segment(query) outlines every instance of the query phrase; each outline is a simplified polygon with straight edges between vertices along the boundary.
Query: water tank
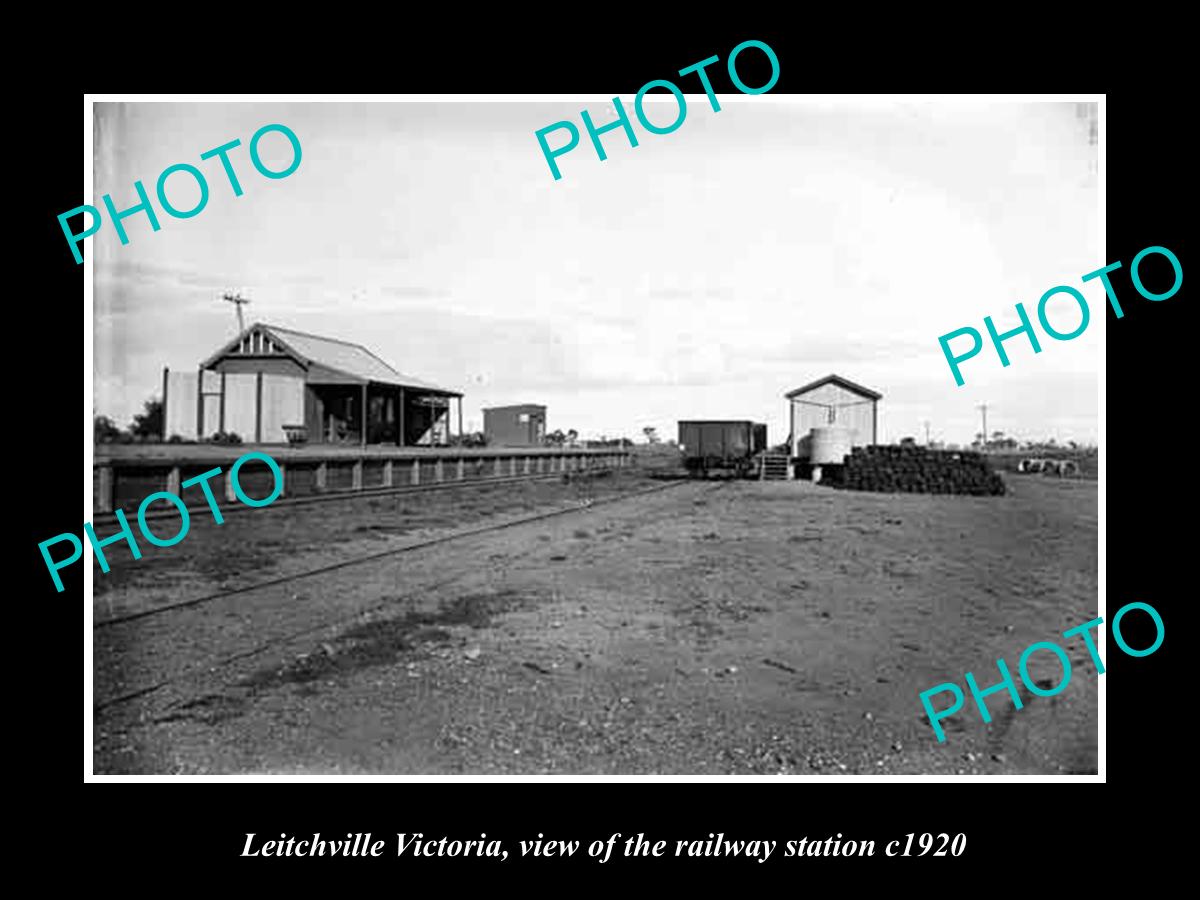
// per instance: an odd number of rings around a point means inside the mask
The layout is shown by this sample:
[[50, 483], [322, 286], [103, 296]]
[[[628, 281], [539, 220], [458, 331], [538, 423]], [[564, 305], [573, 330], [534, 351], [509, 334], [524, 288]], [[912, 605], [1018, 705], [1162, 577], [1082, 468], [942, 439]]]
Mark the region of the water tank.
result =
[[853, 429], [838, 426], [814, 427], [810, 432], [811, 446], [810, 463], [814, 465], [833, 464], [842, 464], [845, 456], [850, 455], [855, 433]]

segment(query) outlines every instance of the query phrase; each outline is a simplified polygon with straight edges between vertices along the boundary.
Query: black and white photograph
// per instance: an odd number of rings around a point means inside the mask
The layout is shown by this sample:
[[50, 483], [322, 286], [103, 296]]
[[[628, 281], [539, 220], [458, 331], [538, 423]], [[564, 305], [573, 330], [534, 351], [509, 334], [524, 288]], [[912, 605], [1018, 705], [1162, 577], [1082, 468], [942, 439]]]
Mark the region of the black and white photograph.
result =
[[[83, 270], [88, 298], [91, 503], [84, 528], [41, 545], [48, 591], [80, 569], [89, 597], [86, 724], [92, 775], [280, 779], [551, 776], [855, 779], [1103, 779], [1103, 673], [1087, 625], [1100, 617], [1104, 336], [1110, 310], [1105, 243], [1103, 96], [813, 95], [702, 89], [694, 74], [640, 95], [94, 97], [90, 135], [91, 191], [63, 224], [63, 257]], [[1141, 263], [1147, 291], [1169, 288], [1171, 263], [1160, 254]]]

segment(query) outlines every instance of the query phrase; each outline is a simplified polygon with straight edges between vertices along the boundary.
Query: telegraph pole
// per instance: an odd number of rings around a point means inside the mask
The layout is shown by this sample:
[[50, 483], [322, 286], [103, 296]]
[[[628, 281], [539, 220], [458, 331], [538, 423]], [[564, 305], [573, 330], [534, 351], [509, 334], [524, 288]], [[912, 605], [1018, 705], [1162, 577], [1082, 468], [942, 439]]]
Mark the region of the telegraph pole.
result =
[[983, 439], [982, 443], [983, 445], [981, 449], [986, 450], [988, 438], [987, 423], [987, 403], [978, 406], [982, 413]]
[[245, 331], [242, 308], [242, 306], [251, 302], [247, 299], [243, 298], [238, 294], [226, 293], [222, 295], [222, 299], [235, 305], [237, 315], [239, 330], [239, 335]]
[[927, 419], [923, 424], [924, 424], [926, 439], [926, 446], [928, 447], [930, 444], [930, 423]]

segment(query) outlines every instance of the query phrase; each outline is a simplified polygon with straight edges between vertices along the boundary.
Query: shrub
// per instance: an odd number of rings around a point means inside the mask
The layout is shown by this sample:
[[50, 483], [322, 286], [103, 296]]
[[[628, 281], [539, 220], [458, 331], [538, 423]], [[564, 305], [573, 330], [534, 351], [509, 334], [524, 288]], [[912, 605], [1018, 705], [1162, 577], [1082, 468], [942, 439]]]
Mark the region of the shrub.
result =
[[143, 412], [134, 416], [129, 430], [132, 434], [146, 442], [159, 440], [163, 432], [164, 424], [164, 406], [162, 401], [153, 397], [144, 402]]
[[123, 434], [120, 428], [107, 416], [94, 416], [94, 442], [98, 444], [114, 443], [119, 441]]

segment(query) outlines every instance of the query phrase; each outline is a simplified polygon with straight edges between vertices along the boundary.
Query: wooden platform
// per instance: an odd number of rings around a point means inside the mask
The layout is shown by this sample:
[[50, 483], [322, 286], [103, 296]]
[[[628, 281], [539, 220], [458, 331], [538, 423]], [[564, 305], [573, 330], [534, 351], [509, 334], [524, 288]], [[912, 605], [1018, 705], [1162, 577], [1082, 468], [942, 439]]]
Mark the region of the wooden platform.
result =
[[[181, 483], [219, 466], [222, 472], [208, 481], [215, 496], [235, 500], [232, 484], [225, 476], [235, 461], [249, 451], [268, 454], [284, 472], [283, 498], [293, 498], [395, 489], [455, 482], [489, 481], [616, 468], [630, 464], [630, 451], [613, 448], [497, 448], [299, 447], [272, 445], [216, 445], [145, 444], [98, 446], [93, 468], [93, 513], [110, 513], [117, 508], [133, 514], [147, 495], [164, 490], [182, 495], [189, 506], [202, 507], [207, 503], [198, 484], [180, 494]], [[265, 463], [251, 459], [240, 468], [238, 482], [250, 497], [267, 497], [275, 487], [272, 475]]]

